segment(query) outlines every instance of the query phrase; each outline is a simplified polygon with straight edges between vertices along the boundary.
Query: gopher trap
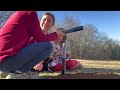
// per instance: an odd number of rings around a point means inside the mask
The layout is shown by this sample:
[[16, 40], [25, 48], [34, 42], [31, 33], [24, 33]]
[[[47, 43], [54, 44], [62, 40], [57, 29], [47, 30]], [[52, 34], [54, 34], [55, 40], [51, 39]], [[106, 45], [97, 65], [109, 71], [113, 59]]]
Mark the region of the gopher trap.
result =
[[[67, 38], [66, 37], [64, 42], [63, 46], [64, 44], [63, 48], [63, 52], [62, 65], [62, 75], [64, 75], [66, 70], [66, 42]], [[62, 32], [66, 34], [79, 31], [83, 30], [83, 26], [78, 26], [80, 27], [76, 27], [68, 30], [63, 30]]]

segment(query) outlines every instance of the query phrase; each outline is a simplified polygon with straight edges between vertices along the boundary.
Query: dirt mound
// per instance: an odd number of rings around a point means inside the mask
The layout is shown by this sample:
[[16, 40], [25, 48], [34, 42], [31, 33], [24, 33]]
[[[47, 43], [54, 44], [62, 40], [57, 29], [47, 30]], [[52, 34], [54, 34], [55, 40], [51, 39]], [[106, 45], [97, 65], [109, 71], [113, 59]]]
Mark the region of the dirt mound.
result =
[[68, 74], [62, 75], [51, 77], [48, 78], [50, 79], [120, 79], [120, 75], [115, 74], [111, 73], [104, 73], [99, 72], [95, 73], [82, 73]]

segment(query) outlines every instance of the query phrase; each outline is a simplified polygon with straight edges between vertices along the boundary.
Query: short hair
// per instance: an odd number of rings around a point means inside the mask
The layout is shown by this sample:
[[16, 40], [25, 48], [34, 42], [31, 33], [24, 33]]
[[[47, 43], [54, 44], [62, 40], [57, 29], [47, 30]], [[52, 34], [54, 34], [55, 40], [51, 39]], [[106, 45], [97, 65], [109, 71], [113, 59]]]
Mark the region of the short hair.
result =
[[53, 24], [51, 25], [54, 25], [55, 21], [55, 17], [52, 13], [48, 12], [44, 13], [42, 16], [43, 18], [44, 15], [48, 15], [52, 17], [53, 19]]

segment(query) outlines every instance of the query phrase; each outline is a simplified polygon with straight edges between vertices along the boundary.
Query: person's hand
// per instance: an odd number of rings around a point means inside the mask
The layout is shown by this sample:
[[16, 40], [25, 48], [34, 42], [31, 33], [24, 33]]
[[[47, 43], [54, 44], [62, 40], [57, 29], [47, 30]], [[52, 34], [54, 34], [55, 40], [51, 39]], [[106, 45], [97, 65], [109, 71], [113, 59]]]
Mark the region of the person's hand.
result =
[[43, 68], [43, 62], [45, 61], [41, 61], [41, 62], [34, 66], [33, 68], [36, 70], [41, 71]]
[[64, 37], [66, 35], [60, 30], [56, 30], [56, 32], [59, 38], [60, 37]]
[[62, 56], [63, 55], [63, 51], [58, 51], [56, 54], [56, 56]]

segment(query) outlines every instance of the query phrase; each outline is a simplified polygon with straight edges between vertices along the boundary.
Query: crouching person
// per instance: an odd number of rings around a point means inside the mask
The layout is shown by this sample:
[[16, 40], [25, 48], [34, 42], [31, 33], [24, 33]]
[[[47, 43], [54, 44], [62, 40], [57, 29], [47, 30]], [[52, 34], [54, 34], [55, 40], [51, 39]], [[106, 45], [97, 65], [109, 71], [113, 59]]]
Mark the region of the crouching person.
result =
[[[31, 69], [38, 63], [44, 60], [48, 57], [49, 57], [53, 50], [53, 45], [49, 42], [55, 40], [59, 37], [64, 35], [65, 34], [60, 31], [57, 31], [49, 34], [45, 34], [41, 32], [44, 30], [47, 30], [51, 28], [54, 24], [54, 22], [55, 18], [54, 18], [53, 14], [47, 13], [43, 14], [40, 24], [38, 19], [37, 12], [35, 11], [17, 11], [13, 13], [5, 23], [0, 30], [0, 69], [1, 73], [0, 74], [6, 73], [4, 75], [6, 79], [37, 79], [41, 77], [37, 74], [39, 73], [31, 72]], [[31, 37], [33, 41], [32, 43], [31, 41]]]

